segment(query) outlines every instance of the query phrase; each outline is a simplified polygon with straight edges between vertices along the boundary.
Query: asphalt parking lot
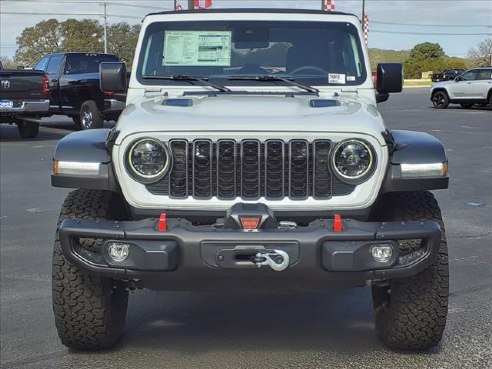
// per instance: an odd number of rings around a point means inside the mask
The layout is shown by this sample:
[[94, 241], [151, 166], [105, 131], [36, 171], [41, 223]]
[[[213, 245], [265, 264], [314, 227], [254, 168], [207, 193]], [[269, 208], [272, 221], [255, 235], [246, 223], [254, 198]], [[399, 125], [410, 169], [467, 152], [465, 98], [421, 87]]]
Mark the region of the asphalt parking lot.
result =
[[441, 111], [432, 108], [427, 89], [409, 89], [379, 106], [389, 127], [425, 131], [433, 134], [443, 141], [449, 154], [451, 181], [450, 189], [436, 192], [443, 212], [448, 238], [451, 280], [448, 324], [441, 345], [428, 353], [403, 353], [390, 351], [379, 342], [375, 333], [369, 288], [362, 288], [323, 294], [285, 295], [210, 295], [137, 291], [131, 295], [124, 339], [115, 350], [98, 352], [71, 352], [59, 342], [54, 325], [51, 307], [51, 249], [58, 212], [67, 190], [50, 187], [49, 175], [53, 150], [58, 139], [74, 130], [71, 121], [61, 118], [44, 120], [37, 140], [21, 140], [14, 126], [0, 126], [1, 140], [1, 330], [1, 368], [341, 368], [492, 368], [492, 108], [461, 109], [456, 107]]

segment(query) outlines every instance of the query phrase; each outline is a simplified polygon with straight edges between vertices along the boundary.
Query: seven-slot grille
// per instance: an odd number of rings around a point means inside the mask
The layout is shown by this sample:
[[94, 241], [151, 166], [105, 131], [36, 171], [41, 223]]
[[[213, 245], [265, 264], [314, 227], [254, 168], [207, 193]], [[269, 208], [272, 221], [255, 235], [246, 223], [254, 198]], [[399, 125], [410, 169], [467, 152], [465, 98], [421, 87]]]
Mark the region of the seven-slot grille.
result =
[[238, 197], [248, 201], [264, 197], [269, 200], [280, 200], [286, 197], [297, 201], [311, 197], [318, 199], [328, 199], [334, 196], [351, 194], [355, 187], [341, 182], [330, 172], [329, 155], [333, 143], [329, 140], [316, 140], [312, 142], [300, 139], [285, 142], [279, 139], [273, 139], [263, 142], [253, 139], [246, 139], [239, 142], [229, 139], [225, 139], [214, 142], [207, 139], [198, 139], [193, 141], [179, 140], [171, 140], [168, 144], [173, 160], [171, 172], [157, 183], [147, 185], [147, 189], [153, 194], [164, 195], [177, 199], [192, 197], [198, 199], [208, 199], [214, 196], [224, 200], [231, 200]]

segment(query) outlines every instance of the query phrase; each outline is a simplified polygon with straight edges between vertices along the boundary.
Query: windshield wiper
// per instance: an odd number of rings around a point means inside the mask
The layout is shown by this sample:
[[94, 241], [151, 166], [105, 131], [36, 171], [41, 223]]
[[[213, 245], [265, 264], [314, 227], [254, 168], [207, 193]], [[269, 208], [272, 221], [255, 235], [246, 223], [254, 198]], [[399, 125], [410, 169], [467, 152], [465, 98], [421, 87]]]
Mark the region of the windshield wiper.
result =
[[263, 82], [268, 82], [281, 81], [286, 83], [292, 86], [295, 86], [305, 90], [311, 93], [318, 94], [319, 90], [311, 86], [306, 85], [295, 82], [293, 77], [284, 77], [273, 75], [260, 75], [250, 76], [247, 75], [243, 76], [230, 76], [228, 80], [251, 80]]
[[187, 75], [171, 75], [167, 76], [151, 75], [145, 75], [141, 77], [144, 79], [166, 80], [185, 81], [196, 81], [201, 83], [206, 86], [214, 88], [222, 92], [228, 92], [232, 90], [224, 86], [213, 83], [208, 81], [208, 77], [197, 76]]

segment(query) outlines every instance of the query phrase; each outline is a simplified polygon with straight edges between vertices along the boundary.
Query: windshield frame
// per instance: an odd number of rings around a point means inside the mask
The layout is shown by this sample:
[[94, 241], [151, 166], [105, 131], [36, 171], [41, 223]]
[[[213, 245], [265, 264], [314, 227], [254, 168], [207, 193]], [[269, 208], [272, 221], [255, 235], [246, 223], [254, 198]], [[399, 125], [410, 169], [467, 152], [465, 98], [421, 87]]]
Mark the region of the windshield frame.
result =
[[[150, 23], [146, 29], [142, 38], [141, 47], [135, 72], [135, 78], [140, 84], [148, 86], [189, 86], [189, 82], [177, 80], [170, 80], [148, 79], [144, 78], [143, 70], [149, 44], [149, 37], [158, 32], [163, 32], [167, 30], [184, 30], [193, 29], [206, 31], [212, 29], [217, 30], [221, 29], [228, 30], [233, 29], [240, 24], [246, 23], [263, 24], [268, 27], [280, 27], [284, 28], [290, 25], [297, 27], [311, 28], [322, 27], [330, 28], [339, 27], [347, 27], [347, 32], [353, 37], [352, 42], [358, 57], [360, 72], [360, 76], [356, 76], [355, 81], [347, 81], [344, 83], [329, 83], [328, 78], [323, 82], [324, 77], [308, 78], [300, 74], [291, 75], [286, 72], [279, 72], [278, 75], [284, 78], [288, 78], [293, 77], [297, 83], [312, 86], [322, 87], [320, 88], [362, 86], [367, 82], [368, 76], [365, 53], [363, 47], [357, 27], [352, 23], [345, 21], [313, 21], [305, 20], [299, 21], [287, 20], [269, 21], [261, 20], [257, 21], [237, 20], [217, 20], [180, 21], [158, 21]], [[242, 76], [242, 74], [225, 74], [218, 76], [211, 75], [207, 76], [210, 80], [222, 85], [235, 86], [289, 86], [289, 83], [281, 81], [262, 81], [234, 79], [230, 79], [231, 76]]]

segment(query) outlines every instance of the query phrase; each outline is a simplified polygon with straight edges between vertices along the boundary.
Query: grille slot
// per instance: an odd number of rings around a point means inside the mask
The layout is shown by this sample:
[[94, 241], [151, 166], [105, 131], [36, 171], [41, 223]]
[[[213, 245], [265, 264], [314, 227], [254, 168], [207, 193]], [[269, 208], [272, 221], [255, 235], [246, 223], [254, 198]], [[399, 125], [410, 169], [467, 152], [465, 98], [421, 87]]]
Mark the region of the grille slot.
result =
[[331, 197], [332, 191], [332, 178], [329, 165], [329, 157], [331, 146], [331, 142], [327, 140], [317, 140], [314, 142], [313, 159], [313, 197], [319, 199], [326, 199]]
[[216, 154], [217, 174], [217, 196], [222, 199], [232, 199], [236, 197], [236, 175], [237, 171], [236, 167], [237, 153], [237, 146], [235, 140], [219, 140], [217, 144]]
[[241, 197], [247, 199], [255, 199], [260, 197], [260, 183], [261, 179], [260, 172], [260, 163], [261, 157], [260, 142], [256, 140], [244, 140], [241, 144]]
[[316, 140], [312, 143], [302, 139], [285, 142], [279, 139], [272, 139], [263, 143], [255, 139], [247, 139], [240, 142], [230, 139], [213, 141], [206, 139], [197, 139], [192, 142], [182, 139], [169, 141], [169, 146], [173, 159], [173, 164], [170, 173], [158, 182], [146, 186], [151, 193], [157, 195], [167, 195], [171, 198], [184, 199], [191, 196], [197, 199], [210, 199], [213, 195], [222, 200], [230, 200], [239, 197], [245, 200], [254, 200], [264, 197], [269, 200], [281, 200], [287, 197], [294, 200], [300, 200], [312, 197], [325, 200], [335, 196], [347, 195], [353, 192], [356, 186], [341, 182], [337, 177], [332, 175], [329, 162], [330, 151], [333, 146], [331, 140]]
[[213, 154], [212, 147], [212, 142], [208, 140], [195, 140], [193, 143], [192, 161], [193, 159], [193, 181], [192, 179], [193, 196], [198, 199], [206, 199], [212, 197], [212, 162]]

